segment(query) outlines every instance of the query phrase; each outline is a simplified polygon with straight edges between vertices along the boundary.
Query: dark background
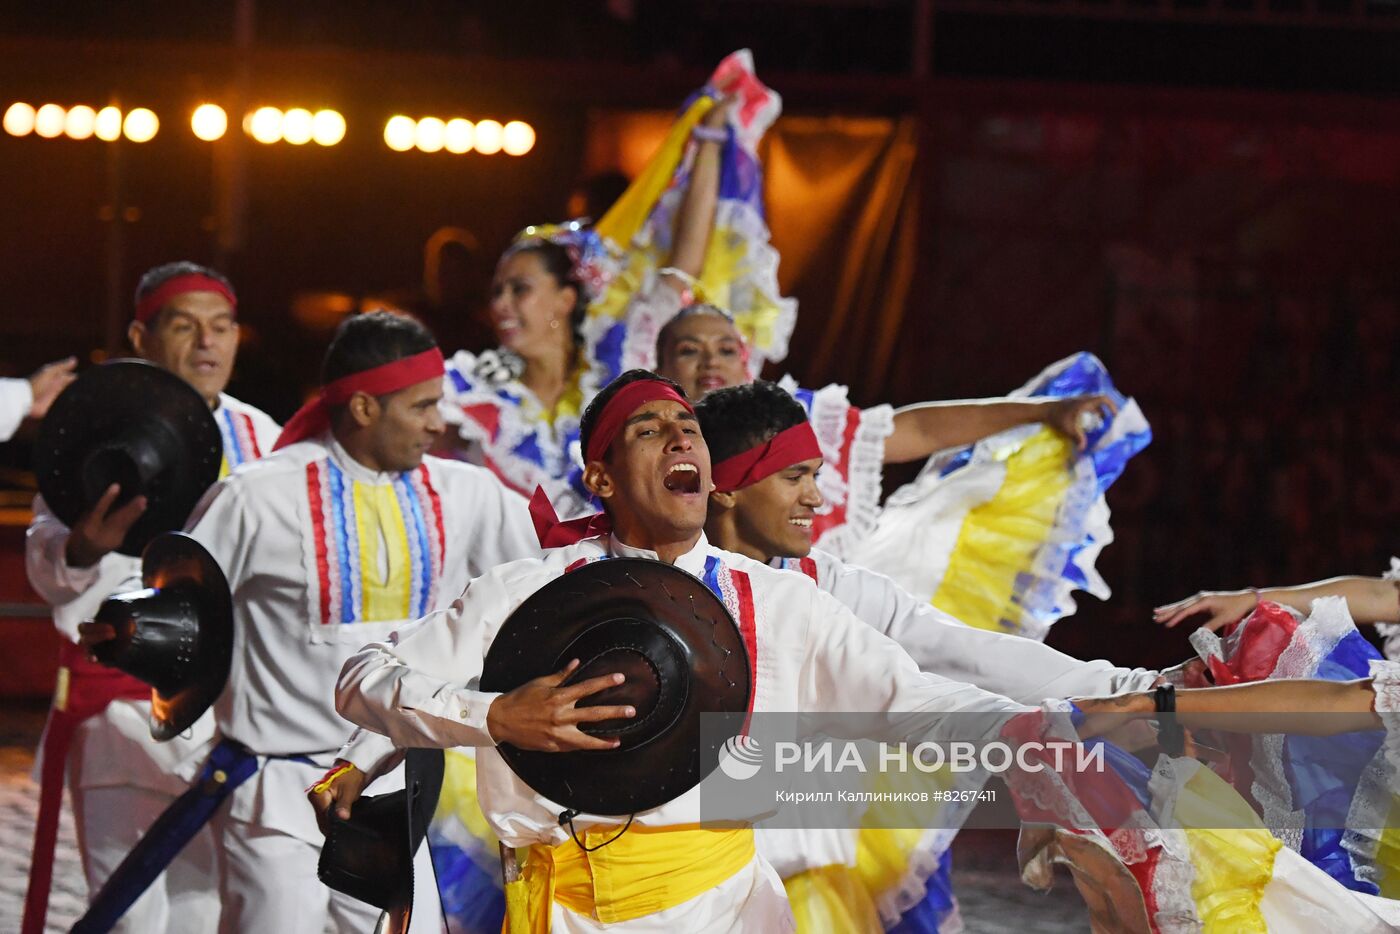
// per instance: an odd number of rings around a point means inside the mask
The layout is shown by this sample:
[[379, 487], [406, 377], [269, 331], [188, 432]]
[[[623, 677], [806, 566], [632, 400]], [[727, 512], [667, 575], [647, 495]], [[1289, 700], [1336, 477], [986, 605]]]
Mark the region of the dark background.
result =
[[[0, 137], [0, 273], [7, 307], [0, 321], [0, 371], [17, 376], [68, 352], [95, 359], [108, 347], [112, 302], [124, 317], [139, 272], [174, 257], [222, 264], [237, 284], [247, 337], [231, 392], [285, 418], [315, 380], [327, 319], [295, 308], [325, 292], [359, 304], [384, 295], [423, 314], [449, 348], [485, 346], [481, 293], [498, 250], [526, 223], [559, 219], [584, 173], [584, 149], [595, 110], [670, 110], [733, 48], [752, 47], [760, 76], [784, 96], [787, 115], [910, 118], [918, 125], [916, 263], [891, 364], [873, 371], [857, 352], [828, 352], [842, 336], [825, 327], [832, 296], [812, 283], [793, 288], [802, 310], [786, 369], [807, 385], [845, 381], [860, 404], [1001, 394], [1073, 350], [1095, 351], [1144, 410], [1157, 437], [1109, 494], [1116, 538], [1098, 564], [1116, 594], [1106, 605], [1087, 598], [1049, 641], [1076, 654], [1158, 666], [1187, 656], [1185, 633], [1154, 630], [1149, 607], [1206, 588], [1292, 583], [1343, 573], [1378, 574], [1394, 550], [1400, 498], [1396, 376], [1400, 371], [1400, 71], [1395, 67], [1400, 5], [1341, 2], [800, 2], [512, 2], [104, 3], [92, 1], [0, 9], [0, 100], [150, 106], [163, 118], [159, 136], [143, 145]], [[338, 108], [351, 128], [337, 147], [257, 145], [236, 129], [212, 146], [188, 132], [188, 110], [203, 99]], [[381, 141], [386, 114], [524, 118], [540, 135], [527, 157], [393, 153]], [[461, 255], [445, 298], [423, 291], [423, 242], [445, 224], [469, 229], [479, 249]], [[0, 446], [13, 503], [26, 501], [27, 439]], [[4, 564], [4, 599], [26, 599], [12, 553]], [[120, 174], [123, 211], [111, 222], [114, 170]], [[239, 16], [251, 13], [247, 45], [237, 45]], [[111, 250], [112, 224], [122, 224], [121, 251]]]

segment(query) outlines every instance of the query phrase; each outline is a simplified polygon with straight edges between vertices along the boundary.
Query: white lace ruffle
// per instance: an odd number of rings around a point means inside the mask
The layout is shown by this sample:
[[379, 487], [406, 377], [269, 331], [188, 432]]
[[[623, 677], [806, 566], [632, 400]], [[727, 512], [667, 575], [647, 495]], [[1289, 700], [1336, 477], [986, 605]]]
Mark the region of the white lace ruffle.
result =
[[1312, 677], [1323, 660], [1334, 651], [1341, 639], [1356, 629], [1345, 598], [1332, 596], [1315, 600], [1310, 614], [1295, 630], [1288, 645], [1280, 655], [1271, 674], [1271, 679]]

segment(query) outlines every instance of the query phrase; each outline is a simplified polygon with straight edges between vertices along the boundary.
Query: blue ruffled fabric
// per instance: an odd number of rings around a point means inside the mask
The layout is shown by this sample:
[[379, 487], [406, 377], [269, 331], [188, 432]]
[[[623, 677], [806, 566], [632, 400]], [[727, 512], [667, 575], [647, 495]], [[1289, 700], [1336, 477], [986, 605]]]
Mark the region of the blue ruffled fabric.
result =
[[[1383, 732], [1364, 732], [1322, 737], [1289, 735], [1284, 740], [1284, 770], [1296, 809], [1302, 810], [1306, 816], [1299, 853], [1348, 888], [1369, 894], [1380, 894], [1376, 885], [1357, 879], [1350, 855], [1341, 845], [1349, 809], [1363, 772], [1375, 755], [1384, 738]], [[1311, 677], [1329, 680], [1351, 680], [1369, 676], [1369, 662], [1382, 656], [1358, 631], [1347, 634], [1321, 662]]]
[[434, 869], [438, 882], [438, 891], [448, 929], [453, 934], [500, 934], [505, 916], [504, 892], [491, 873], [482, 868], [467, 852], [444, 838], [433, 836], [429, 842]]
[[927, 890], [924, 898], [905, 912], [898, 923], [886, 929], [897, 934], [938, 934], [956, 912], [956, 901], [953, 890], [952, 873], [952, 853], [949, 849], [942, 854], [937, 871], [925, 880]]

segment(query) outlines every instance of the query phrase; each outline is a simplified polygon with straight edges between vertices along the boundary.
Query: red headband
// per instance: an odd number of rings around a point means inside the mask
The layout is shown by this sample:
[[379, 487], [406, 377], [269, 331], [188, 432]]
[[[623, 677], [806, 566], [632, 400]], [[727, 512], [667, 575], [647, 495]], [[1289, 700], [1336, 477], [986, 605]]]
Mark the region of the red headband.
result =
[[[671, 386], [661, 380], [638, 380], [622, 388], [607, 402], [590, 435], [584, 462], [602, 459], [631, 414], [639, 407], [652, 401], [667, 400], [677, 402], [693, 415], [694, 407]], [[606, 513], [601, 512], [566, 521], [560, 520], [543, 488], [537, 488], [528, 505], [540, 545], [545, 548], [560, 547], [612, 532], [612, 522]]]
[[430, 379], [440, 378], [445, 374], [444, 360], [439, 348], [434, 347], [426, 351], [337, 379], [325, 386], [317, 397], [300, 408], [287, 423], [274, 446], [274, 451], [301, 440], [319, 435], [330, 428], [329, 407], [347, 402], [357, 391], [374, 396], [386, 395]]
[[148, 323], [170, 300], [180, 295], [195, 292], [214, 292], [226, 298], [236, 311], [237, 301], [233, 291], [223, 282], [200, 273], [189, 273], [171, 278], [140, 300], [136, 308], [136, 320], [144, 324]]
[[666, 400], [680, 403], [688, 413], [694, 414], [694, 409], [690, 402], [670, 385], [660, 380], [641, 379], [627, 385], [616, 393], [606, 404], [591, 432], [587, 449], [584, 457], [585, 463], [602, 459], [631, 414], [639, 407], [650, 402]]
[[779, 433], [765, 443], [713, 465], [712, 479], [718, 491], [732, 492], [755, 484], [769, 476], [803, 461], [822, 457], [819, 443], [809, 421], [804, 421]]

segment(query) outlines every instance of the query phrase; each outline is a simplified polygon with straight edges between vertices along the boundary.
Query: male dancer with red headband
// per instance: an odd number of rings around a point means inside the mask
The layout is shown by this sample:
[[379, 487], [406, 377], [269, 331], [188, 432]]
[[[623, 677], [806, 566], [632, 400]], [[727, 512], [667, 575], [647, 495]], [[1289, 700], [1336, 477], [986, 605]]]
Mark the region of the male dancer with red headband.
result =
[[[52, 805], [41, 810], [36, 839], [42, 844], [55, 832], [66, 757], [81, 854], [90, 893], [97, 891], [150, 824], [186, 787], [209, 751], [213, 734], [212, 716], [203, 717], [189, 733], [158, 745], [149, 736], [150, 686], [90, 663], [76, 645], [79, 622], [90, 619], [107, 595], [141, 588], [140, 559], [114, 551], [145, 507], [142, 496], [115, 510], [111, 508], [120, 491], [114, 485], [71, 530], [51, 513], [41, 497], [36, 498], [26, 544], [26, 566], [31, 586], [53, 606], [55, 626], [67, 637], [60, 663], [67, 688], [45, 735], [42, 778]], [[135, 316], [127, 331], [135, 354], [183, 378], [207, 400], [223, 435], [224, 472], [269, 453], [281, 428], [265, 413], [224, 393], [238, 350], [237, 299], [229, 280], [215, 270], [185, 261], [155, 267], [142, 276], [135, 293]], [[127, 914], [117, 930], [137, 932], [213, 929], [218, 915], [217, 897], [207, 882], [214, 870], [214, 853], [207, 833], [201, 833]], [[52, 845], [37, 845], [25, 918], [25, 934], [42, 931], [51, 860]], [[84, 720], [82, 711], [99, 711]]]
[[[213, 709], [220, 741], [204, 771], [221, 771], [236, 788], [210, 824], [219, 856], [220, 930], [320, 934], [329, 923], [343, 931], [373, 930], [378, 911], [324, 887], [315, 876], [322, 835], [302, 794], [327, 768], [352, 727], [333, 708], [333, 684], [343, 662], [353, 650], [451, 602], [471, 578], [502, 562], [538, 552], [524, 503], [481, 468], [424, 456], [445, 429], [437, 406], [442, 394], [443, 358], [431, 334], [414, 319], [377, 311], [343, 321], [325, 355], [322, 394], [293, 416], [276, 444], [276, 453], [218, 483], [195, 511], [190, 532], [218, 559], [234, 596], [235, 646], [229, 682]], [[109, 635], [91, 625], [85, 642]], [[458, 708], [468, 721], [479, 712]]]
[[[804, 407], [779, 385], [761, 380], [745, 385], [714, 390], [695, 406], [715, 464], [705, 534], [716, 546], [808, 577], [870, 625], [901, 644], [923, 670], [968, 683], [1030, 705], [1048, 698], [1110, 695], [1151, 689], [1159, 672], [1116, 667], [1105, 661], [1080, 661], [1034, 640], [967, 626], [926, 602], [916, 599], [883, 574], [850, 564], [813, 546], [813, 515], [823, 501], [815, 480], [824, 460]], [[760, 830], [760, 847], [787, 883], [799, 922], [811, 916], [801, 895], [822, 891], [827, 899], [846, 899], [849, 918], [865, 920], [872, 931], [881, 929], [874, 903], [856, 873], [857, 833], [848, 829]], [[832, 880], [843, 876], [850, 884], [833, 886]]]
[[[604, 514], [560, 524], [542, 497], [531, 504], [542, 541], [550, 548], [542, 558], [505, 564], [473, 582], [453, 609], [406, 632], [393, 644], [370, 645], [346, 664], [337, 690], [339, 709], [349, 718], [406, 746], [485, 746], [517, 739], [500, 715], [510, 710], [506, 700], [466, 689], [501, 623], [533, 592], [570, 569], [611, 556], [644, 557], [671, 563], [705, 581], [724, 601], [746, 638], [755, 677], [752, 712], [804, 710], [815, 718], [844, 711], [985, 711], [993, 722], [1028, 709], [971, 686], [922, 673], [900, 647], [800, 576], [715, 547], [702, 532], [711, 485], [710, 456], [690, 404], [674, 383], [637, 369], [620, 376], [595, 398], [581, 420], [587, 486], [604, 504]], [[791, 929], [792, 921], [779, 879], [754, 849], [752, 828], [694, 830], [700, 812], [698, 788], [662, 806], [632, 815], [631, 832], [619, 834], [622, 819], [572, 816], [572, 832], [561, 825], [560, 808], [523, 785], [492, 748], [478, 753], [478, 789], [486, 818], [506, 845], [531, 847], [524, 873], [548, 876], [549, 884], [530, 889], [529, 930], [598, 931], [777, 932]], [[462, 724], [451, 708], [478, 704], [488, 710], [484, 723]], [[612, 840], [598, 859], [581, 849], [577, 835]]]

